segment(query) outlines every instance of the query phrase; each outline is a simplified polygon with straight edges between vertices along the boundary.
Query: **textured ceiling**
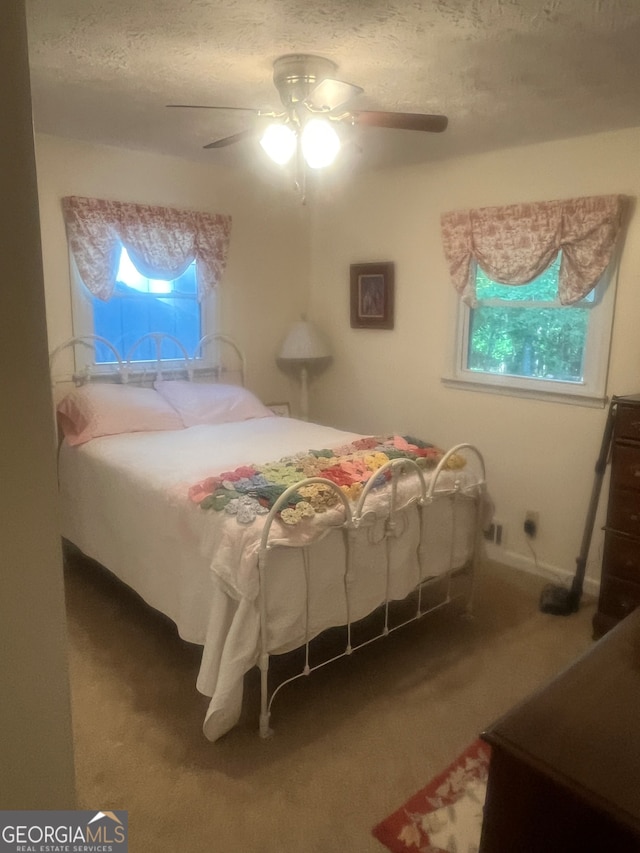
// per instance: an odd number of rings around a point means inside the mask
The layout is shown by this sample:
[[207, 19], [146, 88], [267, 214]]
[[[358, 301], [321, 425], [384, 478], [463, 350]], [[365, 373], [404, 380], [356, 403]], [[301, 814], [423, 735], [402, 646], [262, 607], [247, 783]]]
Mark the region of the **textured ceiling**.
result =
[[253, 116], [239, 112], [165, 109], [170, 102], [274, 108], [280, 105], [272, 80], [272, 61], [282, 54], [304, 52], [326, 56], [338, 64], [337, 77], [365, 87], [352, 106], [361, 108], [447, 114], [450, 124], [444, 134], [366, 128], [358, 129], [357, 161], [367, 166], [419, 161], [619, 128], [640, 126], [640, 0], [323, 0], [315, 5], [306, 0], [39, 0], [27, 0], [35, 131], [66, 137], [153, 151], [228, 165], [253, 156], [252, 139], [226, 149], [203, 151], [203, 144], [251, 126]]

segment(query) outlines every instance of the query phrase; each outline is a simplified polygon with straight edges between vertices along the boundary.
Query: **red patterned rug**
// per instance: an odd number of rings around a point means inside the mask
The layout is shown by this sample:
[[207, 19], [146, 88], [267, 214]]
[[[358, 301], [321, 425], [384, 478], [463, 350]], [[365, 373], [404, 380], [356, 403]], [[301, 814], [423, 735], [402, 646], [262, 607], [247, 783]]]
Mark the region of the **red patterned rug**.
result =
[[396, 811], [373, 829], [373, 835], [394, 853], [477, 853], [479, 843], [491, 747], [482, 740], [476, 740], [446, 769]]

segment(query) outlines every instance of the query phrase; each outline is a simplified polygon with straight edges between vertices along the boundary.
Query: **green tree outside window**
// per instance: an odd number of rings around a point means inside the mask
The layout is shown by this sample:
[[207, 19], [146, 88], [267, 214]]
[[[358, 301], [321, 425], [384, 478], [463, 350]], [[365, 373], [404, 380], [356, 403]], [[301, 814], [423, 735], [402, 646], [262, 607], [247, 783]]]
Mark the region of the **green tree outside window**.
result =
[[594, 302], [593, 290], [584, 300], [574, 305], [562, 306], [558, 300], [558, 275], [561, 258], [560, 252], [554, 262], [537, 278], [525, 285], [505, 285], [492, 281], [478, 266], [476, 276], [477, 307], [470, 311], [467, 369], [486, 373], [569, 382], [582, 382], [584, 377], [584, 358], [587, 332], [591, 308]]

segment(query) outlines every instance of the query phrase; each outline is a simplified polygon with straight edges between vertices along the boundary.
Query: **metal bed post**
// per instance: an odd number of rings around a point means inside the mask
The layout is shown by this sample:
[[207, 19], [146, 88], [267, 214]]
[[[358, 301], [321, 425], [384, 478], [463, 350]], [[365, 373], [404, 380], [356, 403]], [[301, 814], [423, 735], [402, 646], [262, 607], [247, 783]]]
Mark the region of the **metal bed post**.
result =
[[[342, 490], [333, 482], [325, 478], [311, 476], [287, 488], [278, 498], [266, 516], [260, 542], [258, 559], [259, 579], [260, 638], [259, 665], [261, 673], [261, 706], [259, 722], [259, 730], [261, 738], [269, 738], [274, 734], [269, 724], [271, 704], [279, 690], [299, 676], [294, 676], [281, 683], [269, 697], [268, 677], [269, 667], [267, 593], [267, 572], [268, 554], [273, 545], [269, 540], [272, 526], [280, 510], [287, 505], [291, 496], [304, 486], [315, 484], [321, 484], [332, 490], [338, 497], [344, 511], [344, 517], [339, 524], [329, 526], [324, 532], [323, 536], [338, 528], [344, 528], [348, 530], [352, 523], [351, 508], [348, 500]], [[305, 643], [305, 666], [301, 675], [309, 675], [313, 669], [309, 664], [309, 592], [308, 549], [303, 546], [303, 563], [305, 568], [306, 606]]]
[[[435, 492], [438, 478], [441, 472], [449, 463], [452, 457], [465, 451], [475, 456], [479, 471], [479, 478], [467, 488], [476, 502], [476, 508], [473, 535], [473, 543], [471, 559], [471, 579], [470, 592], [465, 605], [466, 613], [471, 614], [474, 593], [475, 589], [476, 573], [480, 559], [480, 553], [482, 530], [482, 516], [486, 493], [486, 473], [484, 459], [479, 450], [473, 445], [469, 443], [461, 443], [451, 448], [439, 462], [428, 490], [428, 495], [431, 499]], [[456, 481], [456, 492], [461, 493], [459, 481]], [[452, 534], [452, 547], [455, 540]]]

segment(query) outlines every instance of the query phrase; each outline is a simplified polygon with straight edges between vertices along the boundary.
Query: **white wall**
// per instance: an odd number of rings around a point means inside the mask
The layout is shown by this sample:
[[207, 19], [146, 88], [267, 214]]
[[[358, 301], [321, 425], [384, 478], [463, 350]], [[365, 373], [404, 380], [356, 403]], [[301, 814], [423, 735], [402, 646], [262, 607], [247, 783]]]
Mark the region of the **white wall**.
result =
[[[540, 512], [539, 534], [533, 544], [539, 569], [574, 574], [605, 418], [606, 410], [446, 388], [440, 382], [450, 360], [456, 299], [448, 278], [440, 238], [440, 214], [451, 209], [588, 195], [618, 193], [636, 197], [640, 191], [640, 129], [507, 150], [364, 176], [347, 185], [342, 195], [312, 212], [311, 315], [322, 327], [331, 330], [335, 360], [331, 370], [313, 382], [312, 417], [360, 432], [403, 431], [448, 446], [465, 440], [477, 444], [485, 456], [497, 517], [505, 526], [504, 544], [496, 556], [515, 565], [530, 569], [535, 562], [521, 528], [526, 508]], [[621, 260], [608, 388], [609, 395], [640, 392], [640, 286], [640, 223], [632, 215]], [[396, 270], [396, 327], [389, 331], [351, 330], [349, 320], [349, 264], [370, 261], [394, 261]], [[596, 528], [588, 568], [588, 579], [599, 577], [602, 533]]]
[[268, 402], [297, 399], [297, 390], [286, 376], [274, 367], [278, 347], [288, 328], [306, 308], [308, 292], [308, 236], [307, 211], [288, 187], [279, 189], [258, 181], [246, 181], [229, 170], [148, 153], [91, 145], [38, 134], [36, 146], [48, 328], [51, 349], [72, 335], [68, 252], [60, 200], [69, 194], [180, 207], [232, 215], [232, 231], [227, 270], [219, 289], [218, 299], [221, 316], [219, 330], [236, 339], [246, 355], [248, 366], [247, 385]]
[[[316, 420], [367, 433], [394, 431], [415, 434], [447, 447], [464, 440], [477, 444], [485, 454], [497, 519], [504, 524], [504, 543], [496, 556], [511, 564], [557, 575], [574, 573], [605, 417], [605, 410], [445, 388], [441, 382], [451, 355], [456, 298], [448, 279], [440, 238], [440, 213], [457, 208], [596, 194], [620, 193], [635, 197], [640, 187], [640, 130], [630, 130], [349, 177], [335, 182], [324, 198], [311, 196], [306, 207], [288, 185], [278, 189], [247, 176], [181, 160], [40, 136], [36, 140], [48, 325], [51, 347], [71, 334], [68, 259], [59, 199], [70, 193], [229, 212], [234, 220], [228, 270], [221, 289], [221, 329], [238, 339], [248, 356], [249, 383], [264, 399], [297, 401], [297, 387], [274, 366], [275, 355], [288, 326], [305, 308], [331, 342], [334, 364], [311, 384], [311, 415]], [[636, 331], [640, 300], [635, 271], [640, 268], [640, 225], [632, 215], [621, 260], [608, 391], [609, 395], [640, 391], [640, 337]], [[357, 262], [389, 260], [396, 265], [396, 322], [392, 331], [351, 330], [349, 323], [349, 264]], [[526, 508], [540, 512], [540, 524], [532, 555], [521, 528]], [[588, 568], [589, 585], [592, 589], [599, 575], [602, 534], [597, 526]]]

